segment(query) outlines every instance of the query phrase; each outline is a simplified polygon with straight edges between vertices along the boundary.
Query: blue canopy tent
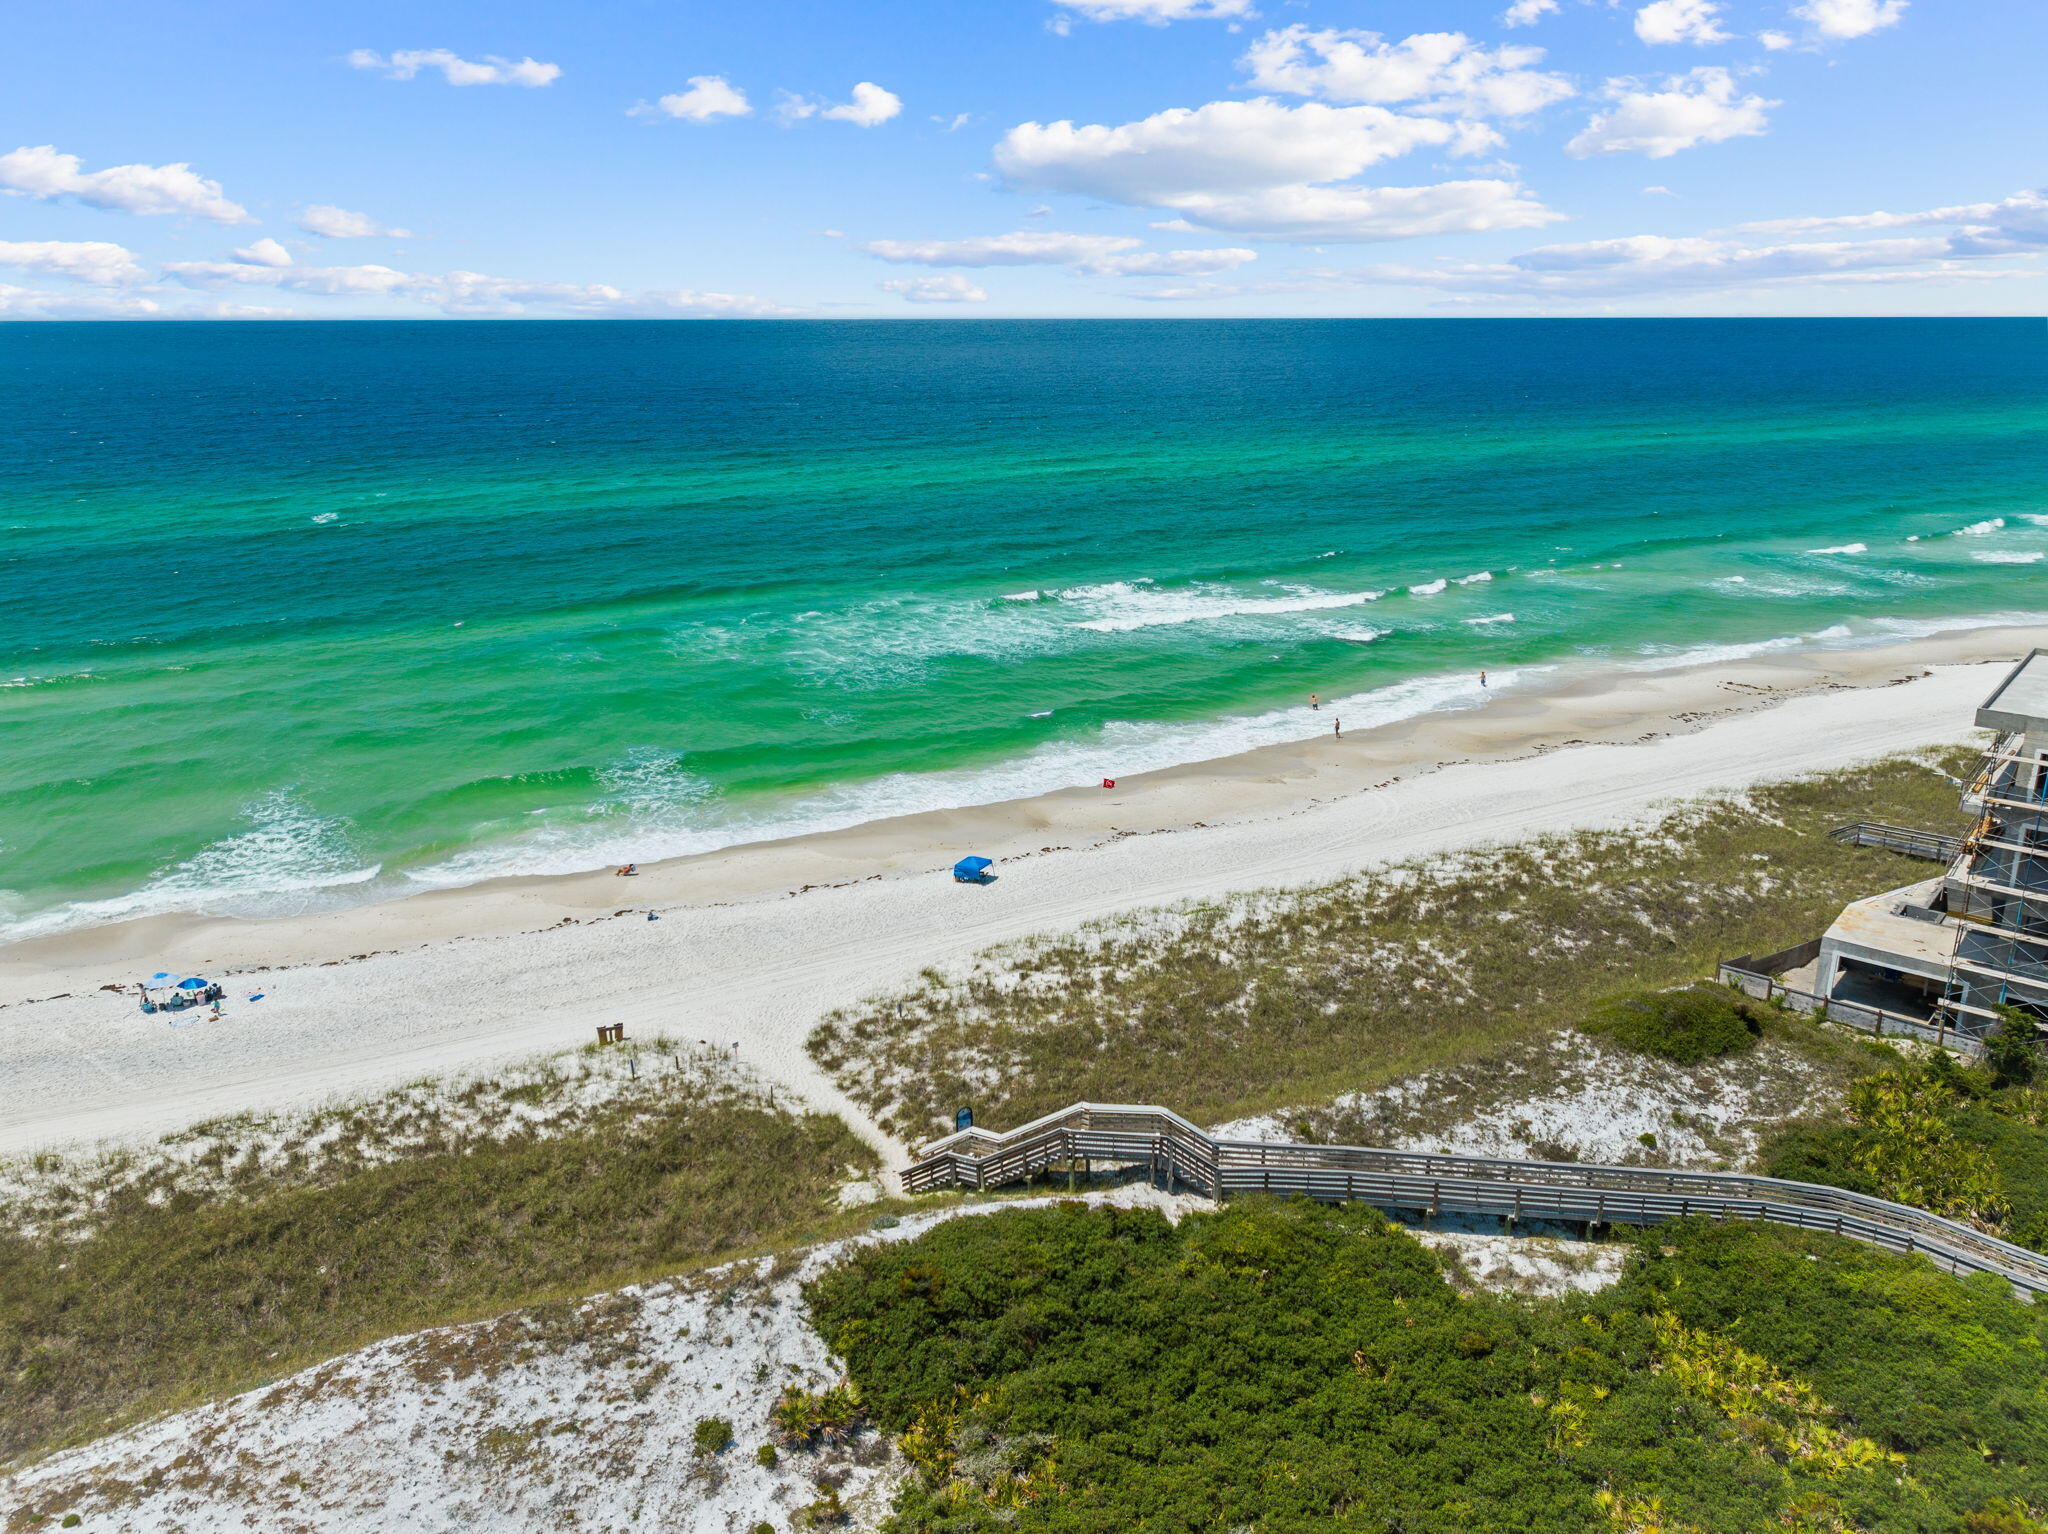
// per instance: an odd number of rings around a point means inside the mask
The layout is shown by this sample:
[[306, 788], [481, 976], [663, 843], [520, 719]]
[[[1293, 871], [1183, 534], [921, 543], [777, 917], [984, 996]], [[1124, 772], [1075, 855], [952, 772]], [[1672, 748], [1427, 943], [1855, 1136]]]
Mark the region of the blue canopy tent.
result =
[[146, 1012], [173, 1011], [220, 1000], [221, 990], [214, 982], [199, 976], [177, 977], [175, 973], [160, 971], [151, 976], [141, 989], [142, 1010]]
[[956, 882], [967, 883], [988, 883], [991, 877], [986, 872], [993, 862], [988, 857], [970, 856], [961, 859], [953, 866], [953, 872]]

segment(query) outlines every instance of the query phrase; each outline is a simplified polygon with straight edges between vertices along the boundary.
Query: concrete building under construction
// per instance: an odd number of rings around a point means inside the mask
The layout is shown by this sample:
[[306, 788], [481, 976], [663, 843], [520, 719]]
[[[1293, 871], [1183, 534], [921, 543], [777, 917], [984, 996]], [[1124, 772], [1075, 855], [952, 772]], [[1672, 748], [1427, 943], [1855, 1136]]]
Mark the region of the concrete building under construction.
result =
[[[1980, 1036], [1997, 1023], [2000, 1007], [2012, 1007], [2048, 1026], [2048, 650], [2036, 649], [2016, 665], [1977, 713], [1976, 722], [1995, 736], [1963, 790], [1962, 806], [1974, 823], [1961, 839], [1877, 827], [1867, 828], [1874, 843], [1943, 858], [1947, 866], [1941, 875], [1852, 904], [1827, 930], [1811, 960], [1779, 978], [1785, 986], [1828, 1002], [1918, 1021], [1951, 1035]], [[1887, 841], [1884, 833], [1913, 840]]]

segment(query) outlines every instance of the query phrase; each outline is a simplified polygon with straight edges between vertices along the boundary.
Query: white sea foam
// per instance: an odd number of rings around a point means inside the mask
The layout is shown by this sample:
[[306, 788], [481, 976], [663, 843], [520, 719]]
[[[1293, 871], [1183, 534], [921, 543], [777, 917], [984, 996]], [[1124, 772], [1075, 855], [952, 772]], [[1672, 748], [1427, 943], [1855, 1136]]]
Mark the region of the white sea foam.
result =
[[1710, 584], [1715, 587], [1734, 588], [1727, 594], [1772, 598], [1795, 598], [1822, 595], [1842, 595], [1855, 590], [1852, 586], [1814, 576], [1781, 574], [1755, 577], [1732, 576], [1719, 578]]
[[[1258, 617], [1352, 607], [1376, 600], [1384, 593], [1376, 591], [1337, 592], [1299, 586], [1281, 587], [1286, 595], [1259, 596], [1219, 586], [1187, 588], [1130, 588], [1085, 599], [1098, 613], [1073, 625], [1086, 630], [1113, 633], [1155, 627], [1233, 618]], [[1073, 593], [1062, 593], [1063, 602], [1072, 600]]]
[[1447, 587], [1448, 581], [1439, 577], [1436, 581], [1409, 586], [1408, 590], [1410, 594], [1418, 596], [1429, 596], [1442, 593]]
[[316, 524], [325, 524], [335, 522], [341, 516], [339, 512], [330, 511], [311, 516], [310, 521]]
[[1468, 618], [1462, 621], [1469, 625], [1480, 626], [1515, 622], [1517, 617], [1512, 613], [1502, 613], [1493, 615]]
[[1848, 544], [1810, 549], [1804, 551], [1811, 555], [1848, 555], [1868, 552], [1868, 545], [1861, 541]]
[[1952, 536], [1981, 536], [2005, 529], [2007, 519], [2000, 517], [1977, 522], [1954, 530]]
[[1021, 603], [1038, 602], [1043, 594], [1037, 589], [1028, 589], [1022, 591], [1003, 594], [999, 599], [1006, 602]]
[[1343, 627], [1329, 630], [1327, 637], [1338, 640], [1361, 644], [1370, 643], [1390, 634], [1392, 630], [1367, 627]]
[[1796, 650], [1863, 649], [1905, 643], [1939, 634], [1995, 627], [2048, 625], [2048, 612], [2006, 611], [1960, 617], [1933, 617], [1916, 619], [1880, 617], [1833, 624], [1820, 630], [1743, 643], [1692, 647], [1653, 643], [1640, 646], [1638, 652], [1642, 659], [1630, 664], [1630, 669], [1669, 669], [1731, 662], [1765, 654]]
[[136, 889], [114, 897], [66, 903], [8, 924], [0, 936], [12, 942], [78, 927], [175, 912], [244, 916], [292, 915], [356, 902], [336, 897], [351, 887], [367, 885], [379, 876], [380, 865], [365, 862], [351, 845], [347, 822], [317, 814], [287, 788], [264, 796], [243, 809], [250, 829], [211, 844], [184, 860], [160, 869]]
[[1481, 571], [1458, 578], [1456, 583], [1462, 586], [1479, 583], [1490, 582], [1495, 578], [1492, 571]]
[[2022, 514], [2022, 519], [2033, 525], [2048, 527], [2048, 515], [2040, 514]]
[[2007, 565], [2021, 565], [2039, 562], [2048, 557], [2048, 552], [2038, 551], [2025, 552], [2019, 551], [1980, 551], [1972, 554], [1972, 559], [1981, 563]]
[[583, 828], [581, 837], [564, 837], [561, 825], [478, 848], [407, 875], [412, 886], [451, 887], [491, 877], [576, 872], [626, 861], [648, 862], [757, 841], [828, 831], [884, 818], [1005, 801], [1326, 734], [1339, 718], [1350, 729], [1364, 729], [1436, 711], [1479, 707], [1548, 667], [1494, 673], [1490, 692], [1466, 676], [1423, 677], [1324, 702], [1319, 713], [1298, 706], [1201, 722], [1108, 722], [1085, 738], [1049, 742], [1018, 758], [983, 768], [917, 774], [901, 773], [831, 788], [797, 802], [763, 808], [737, 808], [720, 800], [698, 804], [692, 814], [646, 829], [609, 816]]

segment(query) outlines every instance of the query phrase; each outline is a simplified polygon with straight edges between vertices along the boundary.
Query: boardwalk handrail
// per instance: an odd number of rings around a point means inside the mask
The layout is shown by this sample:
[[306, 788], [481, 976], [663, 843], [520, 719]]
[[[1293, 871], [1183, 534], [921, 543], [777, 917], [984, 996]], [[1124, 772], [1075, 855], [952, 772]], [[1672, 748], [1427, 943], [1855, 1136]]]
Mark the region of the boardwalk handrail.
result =
[[986, 1188], [1024, 1180], [1053, 1166], [1083, 1160], [1139, 1164], [1217, 1197], [1244, 1192], [1298, 1193], [1329, 1201], [1354, 1199], [1390, 1207], [1606, 1224], [1639, 1224], [1693, 1216], [1758, 1219], [1851, 1237], [1888, 1250], [1926, 1256], [1952, 1274], [1993, 1273], [2027, 1294], [2048, 1293], [2048, 1257], [1920, 1209], [1837, 1188], [1752, 1175], [1498, 1159], [1356, 1147], [1276, 1143], [1213, 1137], [1173, 1111], [1155, 1106], [1080, 1103], [1002, 1134], [978, 1128], [963, 1130], [927, 1145], [903, 1176], [905, 1191], [924, 1192], [949, 1187]]
[[1850, 845], [1876, 847], [1944, 863], [1951, 863], [1963, 852], [1964, 838], [1875, 822], [1855, 822], [1832, 829], [1829, 834], [1832, 839]]

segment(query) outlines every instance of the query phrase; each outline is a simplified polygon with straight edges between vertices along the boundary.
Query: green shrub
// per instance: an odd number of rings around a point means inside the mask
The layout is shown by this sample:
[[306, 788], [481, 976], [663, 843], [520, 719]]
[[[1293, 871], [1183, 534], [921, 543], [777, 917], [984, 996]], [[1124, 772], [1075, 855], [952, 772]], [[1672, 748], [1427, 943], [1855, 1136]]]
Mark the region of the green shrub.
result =
[[1761, 1008], [1727, 987], [1703, 984], [1672, 991], [1640, 993], [1616, 998], [1596, 1008], [1584, 1027], [1628, 1049], [1688, 1065], [1750, 1049], [1763, 1034]]
[[776, 1466], [779, 1460], [779, 1454], [774, 1444], [764, 1443], [757, 1448], [755, 1456], [757, 1464], [764, 1468], [772, 1468]]
[[1993, 1067], [1965, 1068], [1943, 1052], [1915, 1064], [1903, 1064], [1856, 1081], [1850, 1091], [1848, 1124], [1801, 1123], [1782, 1130], [1763, 1146], [1758, 1168], [1767, 1175], [1846, 1188], [1910, 1204], [1976, 1224], [2036, 1250], [2048, 1251], [2048, 1094], [2035, 1085], [1998, 1087]]
[[798, 1529], [823, 1529], [843, 1524], [849, 1519], [837, 1485], [826, 1484], [819, 1487], [820, 1494], [817, 1499], [797, 1511], [792, 1520]]
[[2034, 1021], [2014, 1008], [2002, 1007], [2000, 1021], [1987, 1037], [1985, 1064], [1994, 1086], [2000, 1088], [2030, 1085], [2035, 1080], [2041, 1065], [2039, 1033]]
[[1880, 1197], [1878, 1182], [1864, 1170], [1856, 1152], [1862, 1136], [1854, 1126], [1808, 1121], [1789, 1125], [1772, 1136], [1759, 1153], [1758, 1169], [1765, 1176], [1836, 1187]]
[[1200, 1534], [1235, 1529], [1431, 1534], [1579, 1534], [1623, 1528], [1741, 1534], [1777, 1529], [1942, 1534], [2036, 1494], [2048, 1455], [2048, 1307], [2029, 1307], [1996, 1281], [1954, 1279], [1928, 1264], [1819, 1234], [1734, 1222], [1678, 1221], [1642, 1234], [1616, 1287], [1559, 1303], [1458, 1294], [1431, 1252], [1368, 1208], [1248, 1199], [1171, 1224], [1155, 1211], [1063, 1205], [945, 1223], [911, 1244], [862, 1251], [809, 1286], [812, 1317], [916, 1472], [900, 1489], [887, 1534]]
[[722, 1418], [708, 1417], [696, 1422], [693, 1437], [694, 1452], [700, 1456], [714, 1455], [722, 1452], [732, 1444], [734, 1435], [731, 1423]]
[[850, 1435], [860, 1424], [863, 1410], [858, 1392], [850, 1382], [840, 1382], [821, 1392], [812, 1392], [796, 1385], [787, 1386], [771, 1411], [771, 1422], [784, 1443], [805, 1445], [824, 1439], [838, 1440]]

